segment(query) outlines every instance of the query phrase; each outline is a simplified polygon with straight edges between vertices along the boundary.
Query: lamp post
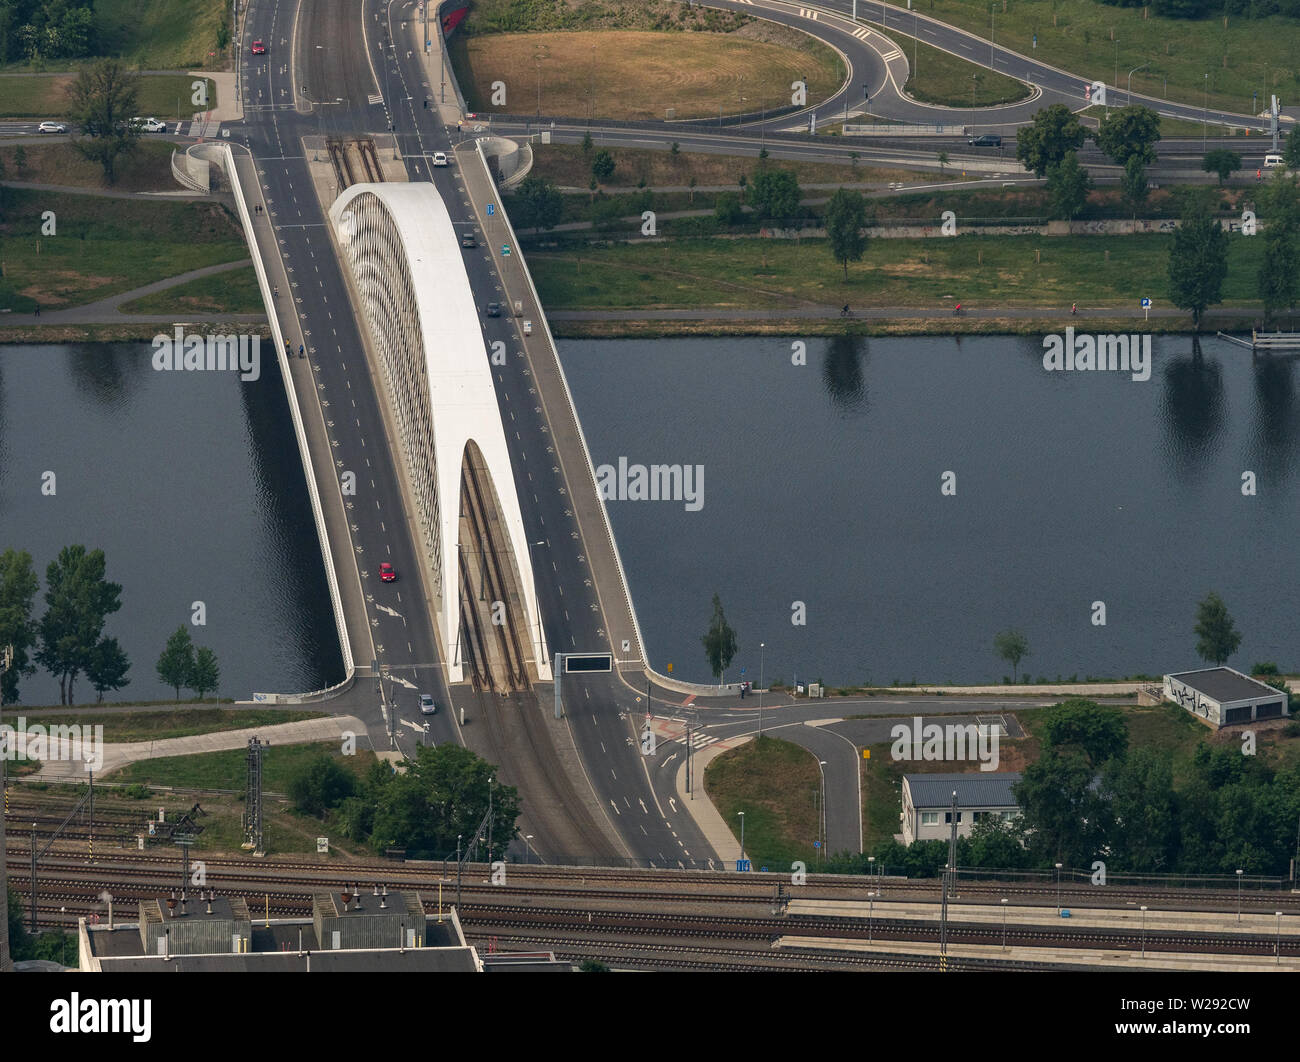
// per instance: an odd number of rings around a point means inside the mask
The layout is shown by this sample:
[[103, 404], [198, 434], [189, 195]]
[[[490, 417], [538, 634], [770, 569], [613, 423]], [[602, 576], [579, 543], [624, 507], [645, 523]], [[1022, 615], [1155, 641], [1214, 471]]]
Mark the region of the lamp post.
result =
[[524, 835], [524, 837], [526, 848], [526, 863], [531, 863], [531, 848], [529, 844], [534, 835]]
[[1208, 71], [1204, 75], [1204, 91], [1203, 114], [1203, 152], [1206, 147], [1208, 116]]
[[820, 811], [818, 827], [820, 844], [819, 851], [819, 862], [823, 861], [826, 845], [826, 831], [825, 792], [826, 788], [825, 779], [825, 769], [827, 762], [819, 760], [818, 762], [821, 781], [821, 788]]
[[1058, 917], [1061, 909], [1060, 898], [1060, 874], [1063, 864], [1059, 862], [1055, 863], [1056, 877], [1057, 909]]
[[873, 924], [874, 900], [878, 894], [873, 891], [868, 893], [869, 899], [869, 944], [873, 942]]
[[868, 856], [869, 870], [869, 879], [874, 878], [875, 872], [874, 866], [875, 858], [874, 856]]
[[1239, 868], [1235, 872], [1237, 876], [1238, 884], [1238, 902], [1237, 923], [1241, 924], [1242, 904], [1242, 894], [1241, 889], [1244, 870]]
[[763, 664], [765, 643], [760, 642], [760, 679], [759, 702], [759, 720], [760, 724], [759, 735], [761, 738], [763, 731], [763, 719], [762, 715], [763, 701]]
[[1127, 103], [1131, 106], [1131, 79], [1133, 73], [1149, 67], [1149, 63], [1132, 69], [1128, 75], [1128, 82]]
[[741, 821], [741, 835], [740, 839], [741, 851], [741, 859], [743, 863], [745, 858], [744, 835], [744, 822], [745, 812], [741, 811], [738, 815]]
[[1003, 897], [1000, 901], [1002, 909], [1002, 931], [1003, 929], [1002, 951], [1005, 953], [1007, 949], [1006, 942], [1007, 925], [1006, 920], [1006, 916], [1008, 899]]
[[1280, 966], [1280, 919], [1282, 915], [1281, 911], [1275, 912], [1276, 924], [1275, 952], [1276, 962]]
[[995, 5], [991, 5], [991, 18], [990, 41], [990, 70], [994, 72], [994, 41], [995, 19]]

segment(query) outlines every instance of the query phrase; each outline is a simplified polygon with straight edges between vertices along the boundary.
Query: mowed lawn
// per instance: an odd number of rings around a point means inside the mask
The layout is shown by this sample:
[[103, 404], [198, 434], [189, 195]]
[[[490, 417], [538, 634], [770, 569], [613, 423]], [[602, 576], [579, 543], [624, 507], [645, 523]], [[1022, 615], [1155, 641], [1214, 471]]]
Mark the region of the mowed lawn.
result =
[[[950, 239], [870, 239], [863, 261], [850, 264], [847, 284], [825, 240], [709, 239], [585, 248], [580, 252], [528, 252], [529, 265], [548, 310], [724, 307], [771, 308], [774, 297], [823, 305], [943, 307], [945, 298], [959, 300], [974, 310], [991, 307], [1134, 306], [1144, 293], [1167, 307], [1167, 263], [1172, 236], [1151, 234], [1130, 236], [1020, 237], [965, 235]], [[1224, 287], [1225, 303], [1251, 303], [1257, 299], [1256, 280], [1264, 241], [1235, 235], [1230, 240], [1229, 271]]]
[[[802, 50], [723, 34], [684, 32], [621, 32], [615, 31], [484, 35], [452, 40], [452, 55], [467, 103], [474, 111], [580, 117], [622, 120], [664, 119], [668, 107], [680, 118], [739, 113], [790, 105], [790, 83], [807, 75], [809, 103], [824, 99], [840, 87], [845, 74], [837, 53], [819, 43]], [[494, 81], [505, 83], [505, 103], [497, 105], [492, 99]]]
[[[104, 188], [102, 166], [86, 159], [68, 141], [52, 139], [46, 143], [15, 145], [0, 145], [0, 159], [4, 161], [6, 181], [96, 189]], [[182, 191], [171, 172], [170, 157], [176, 146], [172, 142], [152, 137], [142, 137], [135, 153], [119, 162], [113, 190], [124, 192], [147, 191]]]
[[966, 107], [982, 107], [1013, 103], [1028, 97], [1030, 90], [1026, 84], [1004, 74], [994, 72], [955, 55], [916, 41], [895, 29], [884, 31], [904, 52], [910, 69], [905, 91], [917, 100], [941, 106]]
[[[48, 728], [55, 725], [102, 726], [105, 743], [125, 743], [183, 737], [220, 731], [270, 726], [324, 717], [326, 713], [304, 710], [177, 708], [168, 710], [70, 714], [55, 712], [18, 712], [28, 727], [39, 724]], [[5, 722], [13, 726], [16, 717], [12, 708], [5, 713]]]
[[[0, 279], [0, 305], [19, 313], [30, 313], [38, 300], [42, 310], [76, 306], [201, 267], [248, 257], [247, 247], [227, 210], [213, 202], [163, 202], [8, 189], [5, 219], [0, 224], [0, 254], [5, 262], [4, 275]], [[58, 225], [55, 236], [41, 235], [42, 212], [53, 211]]]
[[122, 312], [131, 314], [248, 313], [265, 312], [265, 306], [253, 267], [249, 265], [236, 269], [195, 279], [123, 304], [120, 308]]
[[[0, 118], [58, 118], [66, 116], [69, 106], [66, 90], [75, 78], [73, 74], [58, 74], [31, 76], [4, 74], [0, 76]], [[170, 121], [180, 119], [189, 120], [199, 109], [209, 109], [217, 104], [216, 82], [206, 77], [208, 108], [198, 108], [191, 103], [194, 82], [201, 79], [183, 75], [141, 75], [135, 113], [143, 117], [151, 116]]]

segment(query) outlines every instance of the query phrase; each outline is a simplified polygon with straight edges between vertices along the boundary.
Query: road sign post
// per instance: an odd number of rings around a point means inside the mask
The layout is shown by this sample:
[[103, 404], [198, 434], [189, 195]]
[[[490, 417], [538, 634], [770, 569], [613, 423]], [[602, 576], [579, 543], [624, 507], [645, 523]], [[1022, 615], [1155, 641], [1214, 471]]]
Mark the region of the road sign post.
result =
[[1144, 311], [1144, 320], [1149, 320], [1149, 312], [1151, 305], [1151, 300], [1148, 296], [1141, 299], [1141, 306]]

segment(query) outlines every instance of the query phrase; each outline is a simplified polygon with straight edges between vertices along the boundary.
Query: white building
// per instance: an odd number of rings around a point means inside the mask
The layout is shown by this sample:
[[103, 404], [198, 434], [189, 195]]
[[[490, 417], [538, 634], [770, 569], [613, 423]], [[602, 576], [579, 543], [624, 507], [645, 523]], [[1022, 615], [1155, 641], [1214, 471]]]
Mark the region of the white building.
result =
[[1021, 778], [1020, 772], [966, 773], [925, 773], [904, 775], [902, 786], [901, 836], [903, 843], [910, 845], [919, 840], [948, 840], [951, 828], [953, 793], [957, 796], [957, 831], [959, 836], [968, 836], [976, 823], [990, 816], [1007, 823], [1021, 815], [1011, 789]]
[[1231, 725], [1284, 717], [1288, 710], [1288, 698], [1285, 693], [1226, 666], [1166, 675], [1164, 679], [1164, 697], [1178, 704], [1216, 729]]

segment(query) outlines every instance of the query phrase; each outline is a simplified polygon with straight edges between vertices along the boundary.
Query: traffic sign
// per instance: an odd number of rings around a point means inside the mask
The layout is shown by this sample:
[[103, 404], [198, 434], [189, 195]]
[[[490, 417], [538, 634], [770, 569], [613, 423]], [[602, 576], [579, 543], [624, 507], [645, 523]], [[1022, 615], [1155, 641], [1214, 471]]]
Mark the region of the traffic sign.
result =
[[489, 203], [486, 208], [486, 213], [488, 217], [494, 216], [495, 212], [495, 204]]
[[737, 872], [746, 872], [751, 871], [751, 861], [747, 859], [736, 859], [736, 868]]
[[1148, 297], [1143, 297], [1141, 300], [1141, 308], [1150, 308], [1151, 304], [1151, 299]]
[[501, 244], [501, 254], [504, 256], [510, 256], [510, 248], [508, 244]]
[[820, 848], [821, 846], [821, 842], [819, 841], [814, 841], [814, 848]]
[[1149, 320], [1149, 312], [1152, 300], [1148, 297], [1143, 297], [1141, 300], [1141, 306], [1144, 310], [1144, 320]]

